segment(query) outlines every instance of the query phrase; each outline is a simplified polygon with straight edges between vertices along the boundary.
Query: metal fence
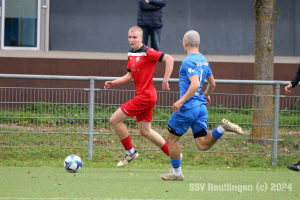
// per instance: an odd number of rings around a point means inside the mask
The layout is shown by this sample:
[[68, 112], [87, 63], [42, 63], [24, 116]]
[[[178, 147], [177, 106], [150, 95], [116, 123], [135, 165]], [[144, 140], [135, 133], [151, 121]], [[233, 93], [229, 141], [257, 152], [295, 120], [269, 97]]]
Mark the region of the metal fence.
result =
[[[135, 95], [135, 91], [129, 90], [107, 90], [94, 88], [94, 81], [113, 80], [117, 77], [94, 77], [60, 76], [11, 75], [0, 73], [0, 78], [54, 79], [69, 80], [83, 80], [90, 81], [90, 87], [86, 89], [44, 88], [0, 87], [0, 147], [60, 148], [88, 148], [88, 156], [91, 160], [93, 148], [110, 149], [123, 149], [119, 139], [113, 130], [109, 122], [110, 117], [116, 109]], [[274, 165], [277, 160], [277, 155], [295, 155], [300, 153], [300, 114], [299, 97], [293, 96], [279, 96], [280, 85], [286, 85], [288, 81], [253, 81], [231, 80], [216, 80], [216, 84], [236, 84], [275, 85], [274, 106], [274, 115], [272, 124], [273, 130], [273, 138], [266, 138], [263, 145], [257, 144], [251, 134], [253, 125], [252, 116], [253, 111], [252, 106], [253, 94], [221, 94], [215, 93], [211, 94], [212, 104], [208, 107], [209, 117], [209, 129], [212, 130], [219, 125], [220, 120], [225, 118], [240, 125], [246, 134], [242, 135], [227, 133], [207, 152], [226, 153], [261, 154], [272, 157]], [[179, 99], [179, 92], [158, 92], [158, 100], [153, 113], [152, 128], [165, 137], [167, 133], [167, 122], [172, 113], [171, 107], [174, 102]], [[135, 118], [124, 121], [129, 130], [134, 147], [140, 150], [158, 150], [158, 148], [149, 141], [139, 135], [137, 124]], [[180, 139], [181, 151], [198, 152], [190, 130]], [[163, 79], [154, 79], [155, 82], [161, 82]], [[178, 79], [171, 79], [170, 82], [178, 82]]]

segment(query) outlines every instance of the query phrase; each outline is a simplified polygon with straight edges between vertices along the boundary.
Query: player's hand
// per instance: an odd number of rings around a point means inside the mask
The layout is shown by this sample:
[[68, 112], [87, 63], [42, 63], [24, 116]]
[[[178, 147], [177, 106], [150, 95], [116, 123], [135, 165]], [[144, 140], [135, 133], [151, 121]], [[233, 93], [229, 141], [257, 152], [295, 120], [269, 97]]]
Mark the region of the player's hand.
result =
[[169, 85], [169, 83], [167, 82], [163, 82], [162, 85], [162, 89], [165, 91], [169, 91], [170, 90]]
[[290, 94], [291, 93], [292, 85], [293, 84], [290, 84], [285, 87], [285, 92], [286, 94]]
[[172, 108], [173, 112], [178, 113], [180, 112], [180, 108], [182, 107], [183, 103], [184, 102], [182, 102], [179, 100], [173, 104]]
[[145, 2], [149, 4], [149, 0], [145, 0]]
[[208, 106], [211, 104], [211, 100], [209, 95], [204, 97], [206, 98], [204, 99], [206, 99], [208, 103], [205, 105]]
[[107, 89], [113, 86], [113, 81], [106, 81], [104, 87], [104, 89]]

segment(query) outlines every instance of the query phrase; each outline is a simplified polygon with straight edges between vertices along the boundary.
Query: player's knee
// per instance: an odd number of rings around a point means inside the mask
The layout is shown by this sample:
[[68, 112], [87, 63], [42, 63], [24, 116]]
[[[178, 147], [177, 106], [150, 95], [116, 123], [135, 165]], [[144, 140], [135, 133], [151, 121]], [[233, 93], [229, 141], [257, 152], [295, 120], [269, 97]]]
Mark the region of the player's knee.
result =
[[114, 119], [116, 118], [111, 117], [110, 120], [110, 124], [113, 126], [117, 124], [117, 120]]
[[173, 144], [173, 142], [171, 138], [170, 139], [169, 135], [167, 135], [166, 140], [167, 143], [169, 144]]
[[170, 137], [167, 136], [166, 139], [166, 141], [168, 145], [170, 144], [173, 145], [171, 144], [172, 142], [170, 138]]
[[143, 130], [143, 129], [139, 131], [141, 136], [148, 138], [147, 137], [149, 136], [150, 132], [146, 130]]
[[167, 134], [166, 141], [169, 147], [170, 146], [171, 146], [175, 144], [176, 142], [176, 140], [168, 135]]

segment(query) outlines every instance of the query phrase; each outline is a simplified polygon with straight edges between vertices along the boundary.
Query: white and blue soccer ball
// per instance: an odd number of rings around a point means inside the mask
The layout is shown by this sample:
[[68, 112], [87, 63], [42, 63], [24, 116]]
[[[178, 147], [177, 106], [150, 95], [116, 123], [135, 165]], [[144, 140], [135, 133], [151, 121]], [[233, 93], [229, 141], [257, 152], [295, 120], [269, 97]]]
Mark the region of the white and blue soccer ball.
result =
[[76, 173], [81, 170], [82, 166], [82, 159], [78, 156], [74, 154], [75, 155], [69, 155], [64, 161], [64, 168], [70, 173]]

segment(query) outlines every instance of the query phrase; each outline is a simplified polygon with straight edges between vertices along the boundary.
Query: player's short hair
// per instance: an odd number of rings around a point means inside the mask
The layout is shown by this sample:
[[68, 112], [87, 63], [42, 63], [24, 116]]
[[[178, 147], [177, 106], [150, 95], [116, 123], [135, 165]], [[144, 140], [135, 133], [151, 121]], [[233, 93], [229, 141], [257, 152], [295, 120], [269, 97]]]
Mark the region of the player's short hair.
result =
[[130, 28], [129, 31], [130, 32], [134, 32], [135, 31], [139, 32], [140, 36], [143, 36], [143, 32], [142, 28], [141, 28], [138, 26], [134, 26]]
[[193, 30], [189, 30], [191, 31], [186, 32], [183, 38], [188, 44], [191, 47], [199, 47], [200, 43], [200, 36], [198, 32]]

